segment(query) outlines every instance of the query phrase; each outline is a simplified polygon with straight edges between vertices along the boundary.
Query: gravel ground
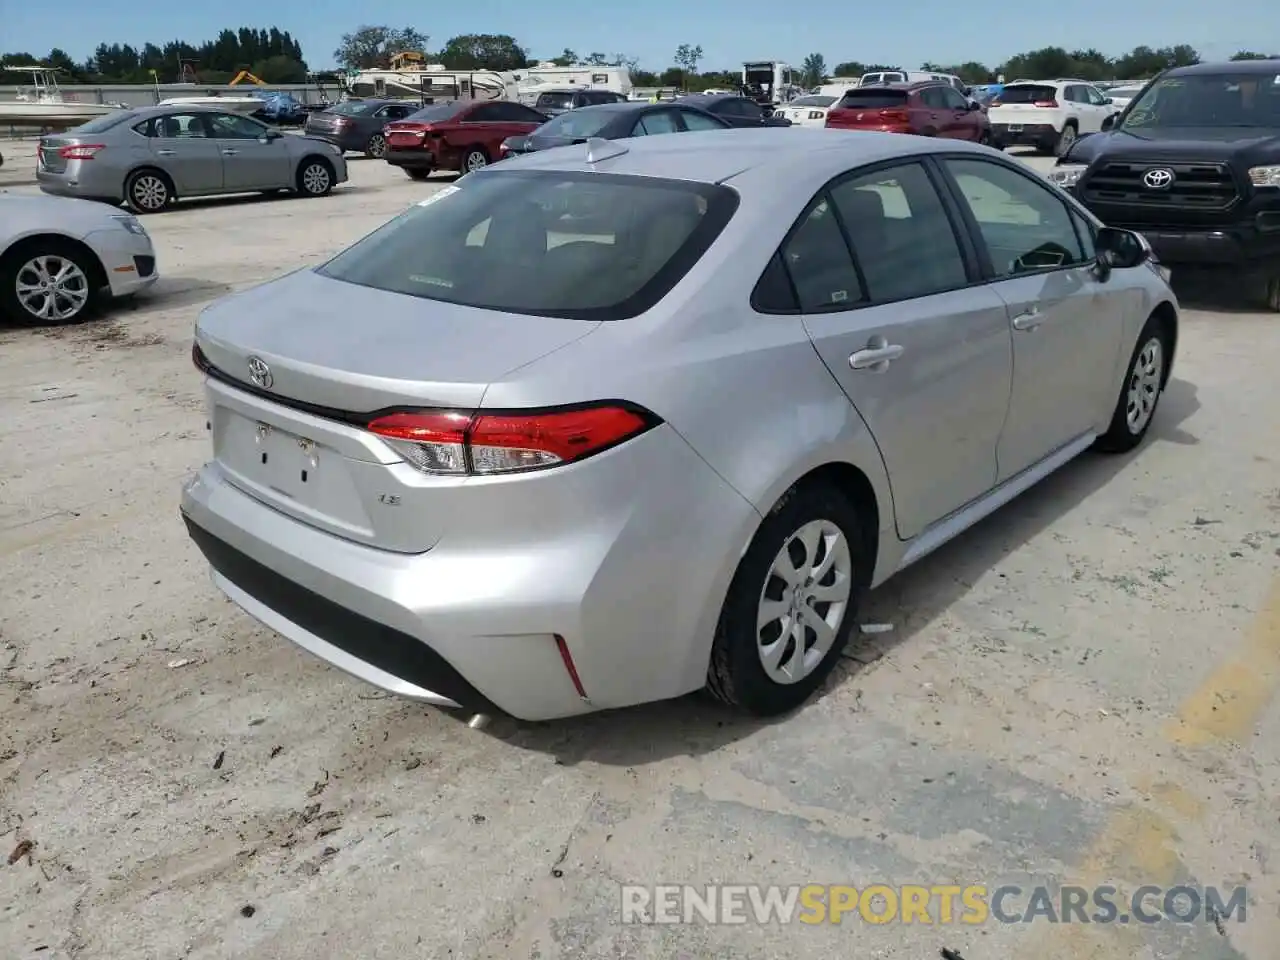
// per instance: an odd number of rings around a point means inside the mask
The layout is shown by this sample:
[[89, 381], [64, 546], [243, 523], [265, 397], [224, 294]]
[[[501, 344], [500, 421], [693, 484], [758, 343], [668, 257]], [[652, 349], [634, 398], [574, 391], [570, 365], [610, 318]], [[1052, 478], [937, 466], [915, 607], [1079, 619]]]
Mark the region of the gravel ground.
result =
[[[384, 165], [353, 159], [351, 182], [326, 199], [231, 199], [188, 204], [150, 220], [164, 279], [137, 305], [69, 330], [0, 330], [0, 946], [3, 958], [478, 958], [765, 957], [924, 960], [948, 945], [969, 960], [1271, 957], [1278, 937], [1278, 716], [1270, 701], [1280, 678], [1280, 481], [1277, 422], [1280, 325], [1273, 316], [1187, 305], [1178, 365], [1147, 445], [1129, 458], [1084, 457], [875, 593], [865, 618], [895, 628], [861, 640], [821, 698], [774, 725], [739, 720], [696, 698], [566, 722], [470, 730], [455, 717], [385, 696], [327, 667], [240, 614], [216, 593], [176, 514], [179, 482], [207, 456], [199, 382], [189, 360], [190, 326], [203, 303], [336, 251], [438, 186], [412, 183]], [[1000, 924], [653, 926], [619, 925], [619, 883], [988, 883], [1246, 884], [1248, 922], [1138, 925]], [[25, 145], [5, 143], [0, 185], [22, 183]]]

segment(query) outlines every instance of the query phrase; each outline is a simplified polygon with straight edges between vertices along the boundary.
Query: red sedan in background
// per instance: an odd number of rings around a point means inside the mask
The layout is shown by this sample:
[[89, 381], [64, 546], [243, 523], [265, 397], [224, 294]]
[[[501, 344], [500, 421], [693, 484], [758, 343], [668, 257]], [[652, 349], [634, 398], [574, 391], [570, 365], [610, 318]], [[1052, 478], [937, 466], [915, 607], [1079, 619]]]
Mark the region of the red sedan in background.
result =
[[977, 105], [969, 101], [950, 84], [937, 81], [924, 81], [907, 84], [891, 84], [854, 88], [846, 91], [839, 102], [830, 108], [825, 124], [828, 128], [902, 133], [960, 139], [983, 143], [990, 142], [990, 124], [986, 113]]
[[457, 170], [465, 173], [482, 167], [501, 158], [500, 146], [507, 137], [526, 135], [547, 121], [548, 117], [533, 109], [511, 101], [455, 101], [426, 107], [406, 118], [386, 125], [384, 132], [386, 143], [385, 159], [389, 164], [400, 167], [413, 179], [424, 179], [436, 170]]

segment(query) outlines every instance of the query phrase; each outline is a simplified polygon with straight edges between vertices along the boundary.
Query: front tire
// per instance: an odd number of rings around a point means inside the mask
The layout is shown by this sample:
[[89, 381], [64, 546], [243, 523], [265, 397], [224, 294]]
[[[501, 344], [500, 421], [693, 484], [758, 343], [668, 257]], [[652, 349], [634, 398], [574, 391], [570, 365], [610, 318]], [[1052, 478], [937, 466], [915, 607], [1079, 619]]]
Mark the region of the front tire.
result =
[[150, 169], [136, 170], [127, 177], [124, 192], [126, 205], [134, 212], [140, 214], [158, 213], [166, 209], [174, 201], [174, 188], [167, 175], [158, 170]]
[[720, 700], [758, 716], [775, 716], [798, 708], [819, 688], [839, 659], [857, 615], [859, 603], [869, 577], [861, 521], [855, 509], [839, 491], [825, 483], [795, 489], [763, 520], [733, 579], [718, 623], [708, 674], [708, 690]]
[[297, 189], [300, 194], [310, 197], [322, 197], [328, 195], [333, 188], [334, 172], [332, 166], [325, 160], [318, 158], [307, 158], [300, 167], [297, 174]]
[[1117, 453], [1126, 452], [1138, 446], [1147, 434], [1154, 416], [1167, 379], [1171, 344], [1170, 332], [1162, 320], [1154, 316], [1148, 319], [1138, 339], [1126, 370], [1126, 374], [1108, 430], [1095, 441], [1094, 447], [1102, 452]]
[[102, 275], [101, 266], [89, 252], [73, 244], [52, 239], [40, 239], [21, 244], [8, 252], [0, 263], [0, 315], [23, 325], [59, 325], [77, 322], [89, 315], [98, 304]]
[[367, 158], [374, 159], [380, 159], [385, 155], [386, 147], [386, 140], [382, 133], [375, 133], [370, 138], [365, 147], [364, 153]]

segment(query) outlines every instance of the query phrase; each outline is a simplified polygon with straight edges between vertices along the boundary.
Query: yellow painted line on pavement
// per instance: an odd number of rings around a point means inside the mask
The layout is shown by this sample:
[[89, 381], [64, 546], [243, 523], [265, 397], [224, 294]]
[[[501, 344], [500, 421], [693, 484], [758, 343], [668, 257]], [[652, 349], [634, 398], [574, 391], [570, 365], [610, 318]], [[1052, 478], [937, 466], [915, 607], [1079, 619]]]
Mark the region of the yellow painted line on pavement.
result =
[[[1178, 823], [1196, 829], [1208, 816], [1204, 802], [1173, 783], [1146, 780], [1133, 784], [1151, 799], [1152, 805], [1116, 810], [1067, 882], [1088, 888], [1109, 883], [1121, 889], [1123, 903], [1137, 886], [1149, 884], [1167, 888], [1177, 884], [1185, 874], [1178, 850]], [[1280, 686], [1280, 579], [1274, 580], [1241, 648], [1225, 661], [1189, 696], [1164, 732], [1169, 741], [1186, 747], [1249, 738]], [[1037, 949], [1036, 960], [1129, 960], [1142, 955], [1142, 925], [1061, 923], [1048, 926], [1043, 950]]]

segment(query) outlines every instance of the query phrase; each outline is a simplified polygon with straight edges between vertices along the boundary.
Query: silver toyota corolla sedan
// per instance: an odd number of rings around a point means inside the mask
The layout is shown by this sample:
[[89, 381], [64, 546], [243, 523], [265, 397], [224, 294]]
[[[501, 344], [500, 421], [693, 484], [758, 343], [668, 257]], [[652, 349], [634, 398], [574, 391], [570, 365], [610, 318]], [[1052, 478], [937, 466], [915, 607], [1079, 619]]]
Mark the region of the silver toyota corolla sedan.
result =
[[202, 106], [172, 105], [121, 111], [99, 117], [64, 134], [43, 136], [38, 149], [37, 181], [44, 193], [126, 204], [137, 213], [157, 213], [179, 199], [226, 194], [291, 190], [306, 196], [325, 196], [348, 176], [341, 150], [323, 139], [287, 135], [252, 118]]
[[338, 667], [385, 689], [440, 705], [538, 720], [668, 698], [706, 687], [725, 701], [764, 716], [797, 707], [824, 681], [849, 637], [862, 595], [1086, 450], [1127, 451], [1143, 440], [1170, 372], [1178, 333], [1179, 305], [1139, 235], [1105, 227], [1056, 187], [994, 150], [953, 141], [868, 133], [735, 130], [562, 147], [474, 173], [433, 195], [332, 259], [209, 306], [197, 322], [193, 357], [205, 380], [214, 458], [184, 486], [181, 512], [219, 587], [253, 617]]

